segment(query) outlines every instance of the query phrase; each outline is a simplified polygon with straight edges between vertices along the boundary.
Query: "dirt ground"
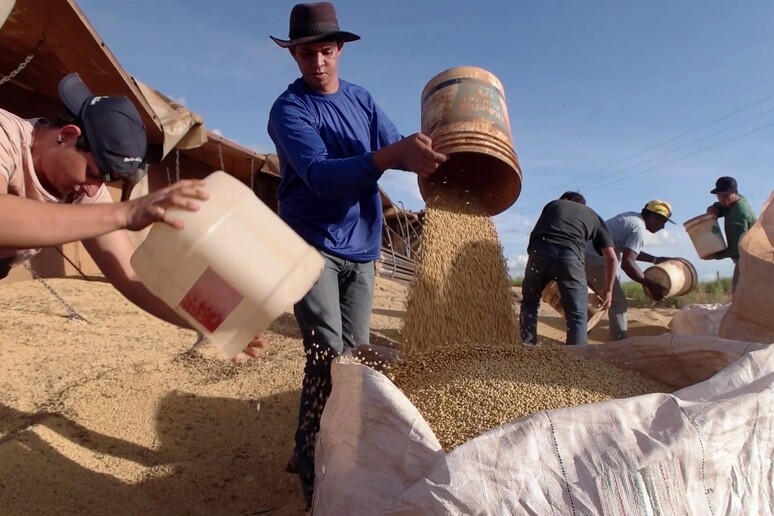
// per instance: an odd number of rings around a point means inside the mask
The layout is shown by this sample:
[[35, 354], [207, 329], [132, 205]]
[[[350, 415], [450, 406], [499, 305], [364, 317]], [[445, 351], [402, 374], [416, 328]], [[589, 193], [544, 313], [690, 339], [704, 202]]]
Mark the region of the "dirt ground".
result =
[[[283, 471], [291, 451], [303, 364], [302, 346], [294, 318], [289, 311], [272, 325], [265, 336], [270, 345], [260, 359], [234, 366], [209, 345], [190, 353], [197, 335], [156, 320], [122, 298], [108, 283], [77, 279], [53, 279], [49, 283], [87, 322], [70, 319], [64, 306], [37, 280], [0, 285], [0, 506], [2, 514], [262, 514], [281, 515], [304, 514], [295, 477]], [[380, 344], [399, 343], [406, 298], [405, 287], [378, 279], [372, 323], [372, 342]], [[630, 309], [630, 336], [666, 334], [673, 310]], [[539, 332], [545, 339], [564, 340], [564, 320], [548, 306], [541, 309]], [[603, 341], [608, 330], [605, 318], [591, 333], [592, 340]]]

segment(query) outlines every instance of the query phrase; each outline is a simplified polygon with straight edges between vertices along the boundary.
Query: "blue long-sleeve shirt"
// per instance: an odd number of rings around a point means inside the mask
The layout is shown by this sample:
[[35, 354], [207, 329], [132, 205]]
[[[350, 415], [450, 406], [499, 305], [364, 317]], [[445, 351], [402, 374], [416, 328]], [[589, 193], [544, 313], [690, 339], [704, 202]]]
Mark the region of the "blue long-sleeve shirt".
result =
[[379, 149], [402, 139], [401, 134], [364, 88], [341, 80], [337, 93], [323, 94], [313, 91], [299, 78], [276, 100], [270, 112], [268, 132], [276, 146], [281, 173], [278, 195], [280, 217], [311, 245], [345, 259], [361, 262], [376, 260], [379, 256], [382, 226], [382, 204], [377, 182], [382, 174], [375, 165], [373, 154]]

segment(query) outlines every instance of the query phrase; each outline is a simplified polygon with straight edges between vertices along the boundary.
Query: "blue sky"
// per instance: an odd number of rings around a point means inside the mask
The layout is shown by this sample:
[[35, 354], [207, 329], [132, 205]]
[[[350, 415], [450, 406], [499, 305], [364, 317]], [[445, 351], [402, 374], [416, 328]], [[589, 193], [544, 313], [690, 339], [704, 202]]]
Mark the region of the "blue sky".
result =
[[[341, 28], [361, 35], [363, 39], [346, 45], [340, 63], [341, 78], [365, 86], [405, 135], [420, 130], [420, 91], [431, 77], [452, 66], [480, 66], [497, 75], [504, 85], [514, 142], [524, 174], [522, 195], [513, 207], [495, 218], [513, 276], [522, 273], [528, 236], [544, 204], [569, 189], [579, 189], [603, 219], [624, 211], [639, 211], [648, 200], [658, 198], [672, 203], [677, 224], [653, 236], [644, 249], [654, 255], [681, 256], [693, 261], [703, 278], [732, 274], [731, 261], [700, 261], [680, 223], [704, 212], [715, 196], [708, 194], [718, 176], [732, 175], [757, 212], [773, 188], [774, 136], [774, 3], [769, 0], [721, 1], [709, 0], [567, 1], [340, 0], [335, 2]], [[263, 152], [274, 152], [265, 125], [272, 102], [299, 73], [288, 52], [272, 43], [268, 36], [287, 37], [289, 11], [296, 1], [188, 0], [81, 0], [77, 3], [122, 65], [133, 76], [181, 102], [204, 117], [206, 126], [241, 144]], [[423, 206], [414, 175], [390, 170], [380, 183], [390, 196], [412, 210]]]

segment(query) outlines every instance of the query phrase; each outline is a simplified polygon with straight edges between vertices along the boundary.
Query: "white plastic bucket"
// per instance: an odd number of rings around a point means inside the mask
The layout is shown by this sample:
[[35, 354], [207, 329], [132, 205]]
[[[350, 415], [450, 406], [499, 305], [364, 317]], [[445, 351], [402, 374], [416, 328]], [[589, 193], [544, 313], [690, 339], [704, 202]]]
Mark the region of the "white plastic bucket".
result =
[[[698, 278], [696, 268], [688, 261], [681, 258], [674, 258], [652, 266], [644, 271], [645, 277], [657, 283], [666, 289], [667, 292], [666, 297], [682, 296], [690, 292], [698, 284]], [[643, 287], [647, 295], [650, 295], [647, 289]]]
[[165, 224], [155, 224], [131, 258], [132, 265], [147, 288], [199, 331], [208, 337], [230, 358], [236, 356], [254, 336], [258, 336], [290, 306], [302, 298], [317, 280], [324, 264], [321, 254], [303, 240], [241, 182], [220, 170], [205, 178], [204, 188], [210, 195], [197, 212], [173, 208], [174, 216], [184, 222], [186, 228], [177, 230]]
[[[589, 287], [588, 292], [587, 315], [587, 331], [590, 331], [601, 319], [605, 314], [607, 310], [600, 310], [601, 302], [593, 290]], [[556, 281], [550, 281], [541, 294], [541, 300], [547, 303], [556, 311], [564, 317], [564, 310], [562, 304], [560, 292]]]
[[714, 254], [727, 248], [725, 240], [718, 223], [717, 216], [710, 214], [704, 214], [693, 218], [685, 222], [684, 226], [699, 256], [703, 259], [711, 257]]

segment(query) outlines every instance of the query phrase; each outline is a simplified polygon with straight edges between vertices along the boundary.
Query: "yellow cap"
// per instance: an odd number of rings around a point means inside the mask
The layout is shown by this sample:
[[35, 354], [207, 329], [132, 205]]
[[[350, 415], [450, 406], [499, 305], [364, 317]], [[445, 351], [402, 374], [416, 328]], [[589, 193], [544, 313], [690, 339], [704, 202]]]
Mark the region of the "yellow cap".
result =
[[652, 200], [645, 205], [644, 209], [662, 216], [666, 218], [671, 223], [675, 224], [675, 222], [670, 218], [672, 214], [672, 210], [671, 206], [668, 202], [660, 200]]

